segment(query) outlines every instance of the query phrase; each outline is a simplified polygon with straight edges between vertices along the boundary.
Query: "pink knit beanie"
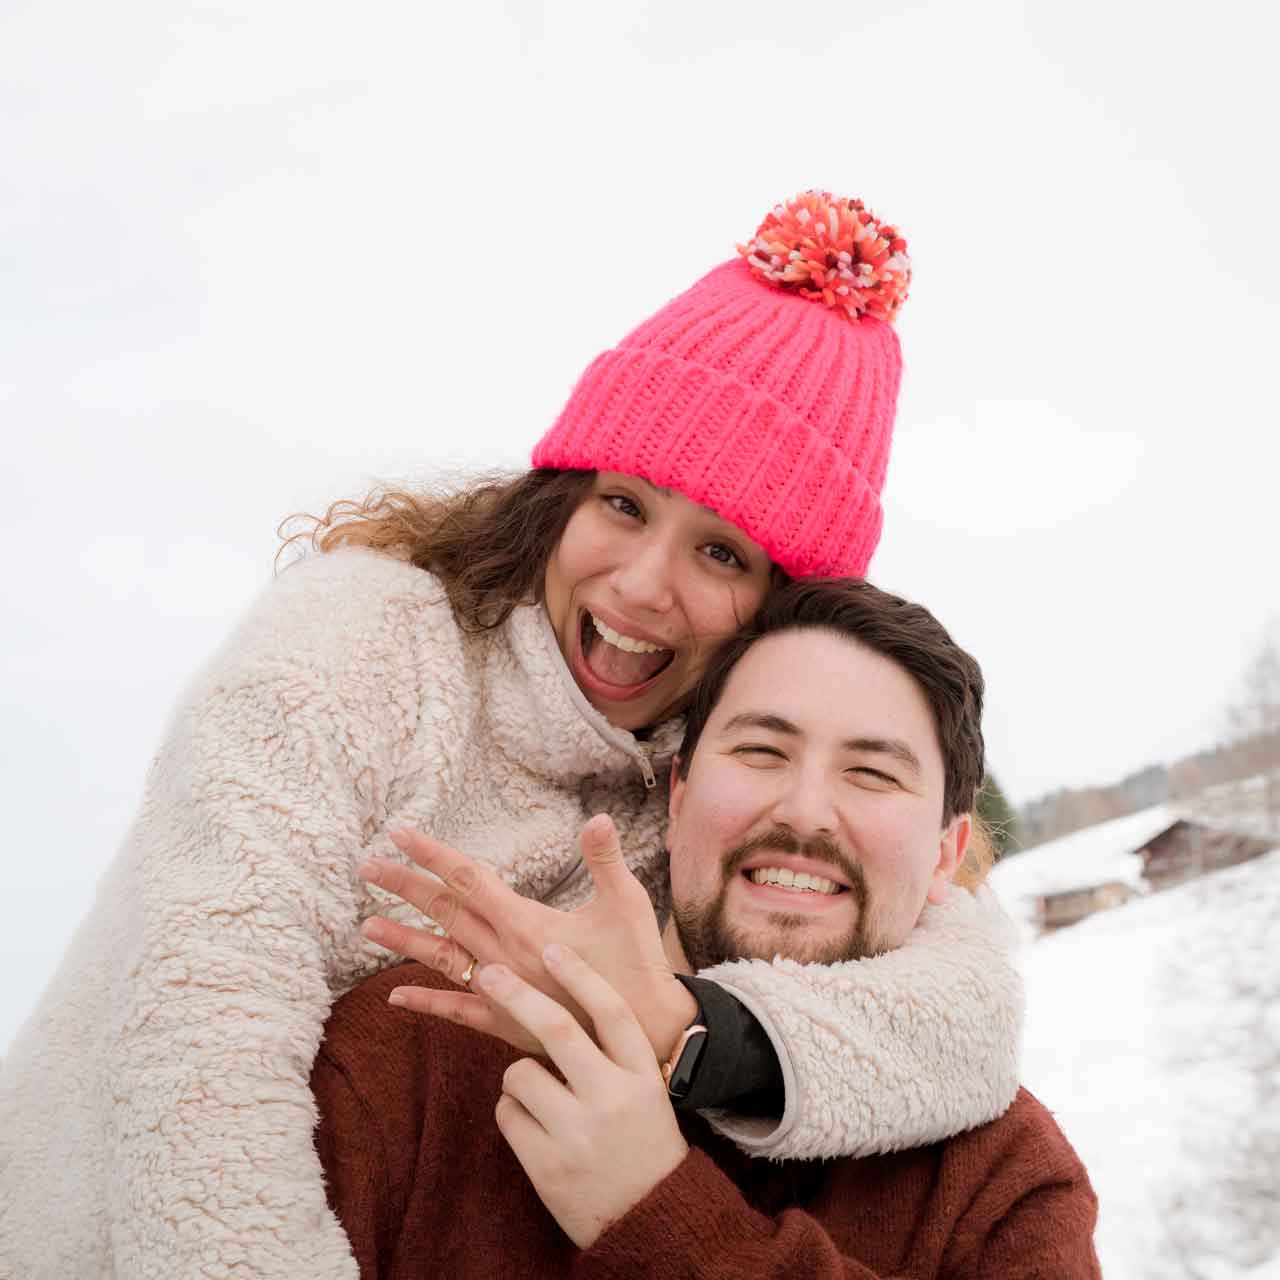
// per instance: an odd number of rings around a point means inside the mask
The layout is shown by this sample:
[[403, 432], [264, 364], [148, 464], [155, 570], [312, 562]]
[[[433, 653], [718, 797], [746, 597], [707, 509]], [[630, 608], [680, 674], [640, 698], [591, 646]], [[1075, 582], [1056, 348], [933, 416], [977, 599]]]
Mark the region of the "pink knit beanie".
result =
[[580, 379], [561, 414], [532, 453], [534, 468], [617, 470], [675, 490], [741, 528], [792, 576], [863, 576], [880, 536], [883, 489], [901, 370], [900, 348], [891, 322], [905, 298], [911, 274], [905, 240], [856, 201], [809, 191], [772, 210], [749, 243], [592, 362]]

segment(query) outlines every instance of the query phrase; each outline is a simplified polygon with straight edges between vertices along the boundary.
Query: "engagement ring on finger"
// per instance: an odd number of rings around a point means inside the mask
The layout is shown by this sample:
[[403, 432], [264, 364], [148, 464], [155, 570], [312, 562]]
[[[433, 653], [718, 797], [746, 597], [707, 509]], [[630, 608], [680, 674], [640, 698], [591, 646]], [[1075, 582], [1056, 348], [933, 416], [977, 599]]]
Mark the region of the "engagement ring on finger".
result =
[[473, 956], [461, 976], [461, 983], [469, 989], [477, 961]]

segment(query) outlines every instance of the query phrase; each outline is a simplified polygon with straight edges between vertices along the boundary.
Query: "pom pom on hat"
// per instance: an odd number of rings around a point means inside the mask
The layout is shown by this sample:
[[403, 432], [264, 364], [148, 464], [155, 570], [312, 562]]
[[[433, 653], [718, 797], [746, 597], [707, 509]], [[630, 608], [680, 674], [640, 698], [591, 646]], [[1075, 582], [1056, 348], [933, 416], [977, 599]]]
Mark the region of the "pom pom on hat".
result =
[[826, 192], [812, 190], [796, 196], [771, 210], [748, 243], [736, 247], [755, 275], [765, 281], [808, 300], [841, 310], [854, 321], [866, 314], [892, 323], [907, 296], [912, 271], [906, 243], [894, 226], [880, 222], [858, 199], [837, 198]]

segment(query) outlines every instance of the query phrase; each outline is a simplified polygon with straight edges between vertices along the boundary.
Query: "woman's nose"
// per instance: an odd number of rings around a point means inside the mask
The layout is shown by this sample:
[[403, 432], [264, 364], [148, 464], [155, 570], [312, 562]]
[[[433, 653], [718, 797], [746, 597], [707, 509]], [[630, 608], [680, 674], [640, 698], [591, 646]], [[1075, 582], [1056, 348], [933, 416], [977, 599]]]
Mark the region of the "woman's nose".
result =
[[667, 541], [657, 536], [645, 536], [632, 542], [627, 560], [617, 567], [611, 577], [612, 585], [622, 604], [660, 614], [668, 613], [675, 605], [675, 552]]

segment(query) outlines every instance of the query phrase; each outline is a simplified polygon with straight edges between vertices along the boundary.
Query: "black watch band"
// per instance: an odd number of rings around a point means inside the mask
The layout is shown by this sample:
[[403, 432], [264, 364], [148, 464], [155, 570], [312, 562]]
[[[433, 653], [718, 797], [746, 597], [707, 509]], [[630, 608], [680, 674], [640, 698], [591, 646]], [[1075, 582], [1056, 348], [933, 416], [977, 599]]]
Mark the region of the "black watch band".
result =
[[677, 1101], [686, 1098], [692, 1089], [696, 1071], [706, 1046], [708, 1029], [701, 1021], [701, 1010], [693, 1022], [687, 1027], [661, 1070], [670, 1097]]

